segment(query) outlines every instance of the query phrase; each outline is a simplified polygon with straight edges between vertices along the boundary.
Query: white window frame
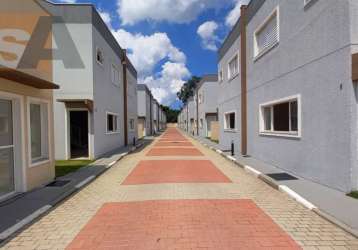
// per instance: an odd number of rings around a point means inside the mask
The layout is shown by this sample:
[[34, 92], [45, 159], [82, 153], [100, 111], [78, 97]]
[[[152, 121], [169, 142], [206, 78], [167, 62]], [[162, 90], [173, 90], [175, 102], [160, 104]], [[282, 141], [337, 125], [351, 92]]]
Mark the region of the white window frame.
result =
[[[225, 111], [223, 120], [224, 122], [224, 131], [227, 132], [236, 132], [237, 130], [237, 112], [235, 111], [228, 111], [230, 112], [226, 112]], [[235, 128], [228, 128], [228, 126], [226, 118], [227, 115], [231, 115], [229, 114], [235, 114]]]
[[313, 1], [314, 0], [303, 0], [304, 2], [304, 7], [305, 7]]
[[[257, 29], [255, 31], [253, 36], [254, 46], [254, 61], [256, 61], [257, 60], [270, 51], [279, 44], [280, 40], [280, 9], [278, 5], [263, 22], [263, 23], [259, 25]], [[262, 31], [262, 30], [271, 20], [276, 14], [277, 22], [277, 31], [278, 33], [277, 38], [277, 42], [273, 44], [269, 47], [265, 49], [262, 51], [258, 51], [257, 37], [258, 33]]]
[[[228, 66], [227, 64], [228, 70], [228, 77], [229, 81], [230, 81], [237, 77], [240, 73], [240, 63], [239, 59], [240, 57], [239, 53], [234, 53], [236, 54], [232, 56], [228, 62]], [[232, 75], [231, 73], [230, 66], [231, 62], [233, 62], [235, 58], [236, 56], [237, 64], [237, 72]]]
[[[28, 139], [28, 146], [29, 150], [28, 153], [29, 167], [31, 168], [46, 164], [52, 161], [51, 148], [51, 138], [50, 134], [51, 128], [51, 118], [50, 101], [48, 100], [30, 97], [28, 97], [27, 102], [27, 115]], [[41, 109], [42, 105], [46, 105], [47, 111], [47, 121], [45, 121], [42, 115], [42, 109], [41, 110], [41, 123], [47, 122], [47, 150], [47, 154], [49, 155], [38, 158], [39, 159], [45, 158], [43, 159], [45, 160], [37, 161], [33, 162], [32, 154], [31, 135], [31, 128], [30, 115], [31, 117], [30, 109], [30, 105], [33, 104], [37, 104], [41, 105]], [[46, 137], [46, 132], [41, 131], [44, 137], [45, 135]], [[41, 145], [41, 148], [46, 148], [44, 145]], [[42, 138], [42, 142], [40, 143], [43, 143], [44, 138]]]
[[[95, 59], [98, 64], [103, 67], [104, 65], [105, 58], [104, 53], [102, 49], [98, 47], [96, 47], [96, 52]], [[98, 56], [97, 58], [98, 53], [99, 51], [102, 55], [102, 60], [103, 60], [102, 62], [98, 60]]]
[[[280, 137], [297, 138], [301, 138], [302, 136], [302, 110], [301, 95], [299, 94], [275, 100], [265, 103], [259, 105], [259, 134], [265, 136], [275, 136]], [[284, 103], [291, 102], [293, 101], [297, 101], [297, 127], [298, 131], [273, 131], [274, 125], [273, 109], [271, 108], [271, 131], [269, 131], [265, 130], [264, 112], [264, 108], [270, 107], [274, 107], [272, 106]], [[289, 118], [290, 126], [291, 128], [291, 114], [289, 114]], [[291, 112], [290, 108], [288, 112]]]
[[[119, 124], [119, 114], [111, 112], [106, 112], [106, 118], [105, 116], [106, 122], [106, 133], [107, 135], [118, 134], [120, 133]], [[117, 130], [115, 131], [109, 131], [108, 128], [108, 115], [110, 115], [114, 116], [117, 120]]]

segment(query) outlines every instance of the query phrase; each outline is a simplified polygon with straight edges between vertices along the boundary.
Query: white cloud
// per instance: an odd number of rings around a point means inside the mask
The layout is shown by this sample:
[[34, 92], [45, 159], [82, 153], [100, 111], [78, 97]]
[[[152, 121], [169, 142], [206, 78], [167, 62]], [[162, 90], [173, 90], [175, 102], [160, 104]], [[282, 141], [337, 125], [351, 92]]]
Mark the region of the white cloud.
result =
[[151, 74], [156, 65], [163, 60], [167, 59], [173, 62], [185, 63], [186, 57], [184, 53], [174, 46], [169, 38], [166, 33], [155, 33], [151, 35], [147, 36], [139, 33], [133, 34], [122, 29], [113, 32], [114, 35], [121, 47], [128, 49], [130, 58], [140, 75], [144, 75], [145, 76]]
[[226, 17], [225, 24], [226, 22], [226, 25], [231, 27], [234, 26], [239, 18], [241, 13], [241, 9], [240, 9], [242, 5], [246, 5], [251, 1], [249, 0], [236, 0], [236, 2], [235, 6], [229, 13]]
[[227, 4], [232, 2], [234, 0], [135, 0], [118, 0], [118, 13], [122, 20], [122, 23], [126, 25], [132, 25], [138, 22], [147, 20], [156, 21], [166, 21], [174, 23], [188, 23], [196, 19], [199, 14], [208, 9], [216, 8], [215, 9], [224, 7]]
[[213, 21], [207, 21], [198, 27], [197, 32], [197, 34], [201, 37], [202, 41], [202, 44], [203, 48], [210, 50], [215, 51], [217, 50], [217, 46], [216, 44], [219, 40], [219, 39], [215, 33], [219, 27], [217, 23]]
[[140, 79], [140, 83], [146, 84], [152, 91], [154, 97], [161, 103], [165, 105], [171, 105], [176, 98], [176, 94], [181, 88], [185, 82], [185, 80], [191, 76], [191, 75], [184, 63], [180, 63], [166, 62], [162, 67], [162, 71], [156, 76], [150, 76]]
[[110, 29], [111, 29], [112, 26], [111, 25], [112, 20], [111, 15], [107, 12], [99, 10], [99, 13], [104, 22], [105, 22]]

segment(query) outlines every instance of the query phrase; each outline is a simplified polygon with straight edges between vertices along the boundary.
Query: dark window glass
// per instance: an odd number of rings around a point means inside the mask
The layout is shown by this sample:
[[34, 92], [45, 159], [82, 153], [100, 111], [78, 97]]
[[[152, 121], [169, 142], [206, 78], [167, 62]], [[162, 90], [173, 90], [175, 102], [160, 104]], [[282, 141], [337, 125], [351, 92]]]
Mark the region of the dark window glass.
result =
[[298, 108], [297, 101], [294, 101], [290, 103], [291, 120], [291, 131], [298, 131]]
[[231, 113], [230, 116], [230, 129], [235, 129], [235, 113]]
[[114, 130], [113, 122], [114, 118], [113, 115], [107, 115], [107, 120], [108, 132], [113, 132]]
[[281, 103], [283, 104], [274, 105], [273, 110], [274, 108], [274, 131], [289, 131], [289, 105], [290, 107], [289, 103]]

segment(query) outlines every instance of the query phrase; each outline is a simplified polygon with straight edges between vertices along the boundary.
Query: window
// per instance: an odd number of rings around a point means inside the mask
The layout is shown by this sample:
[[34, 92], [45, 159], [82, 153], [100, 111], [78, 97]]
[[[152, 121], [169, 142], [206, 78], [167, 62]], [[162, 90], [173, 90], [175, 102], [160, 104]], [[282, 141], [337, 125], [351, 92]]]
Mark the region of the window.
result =
[[229, 78], [230, 79], [234, 78], [239, 72], [238, 63], [238, 55], [235, 55], [233, 59], [229, 62], [228, 72]]
[[258, 29], [255, 33], [254, 36], [254, 56], [257, 57], [261, 56], [275, 46], [279, 41], [279, 12], [277, 7], [272, 14], [269, 17]]
[[199, 98], [199, 104], [203, 103], [203, 94], [199, 94], [198, 100]]
[[288, 98], [268, 104], [261, 105], [261, 124], [260, 133], [266, 133], [284, 135], [300, 136], [299, 126], [300, 122], [300, 101], [299, 96], [296, 97]]
[[219, 76], [219, 82], [223, 82], [224, 79], [223, 74], [223, 70], [220, 70], [219, 73], [218, 78]]
[[103, 53], [101, 49], [97, 48], [96, 53], [96, 59], [97, 63], [99, 63], [101, 65], [105, 64], [104, 63], [104, 57]]
[[31, 163], [36, 164], [45, 161], [49, 159], [49, 150], [48, 148], [49, 144], [48, 140], [49, 136], [48, 113], [48, 104], [39, 102], [31, 102], [29, 105], [29, 119], [30, 141], [30, 151]]
[[235, 130], [236, 128], [236, 113], [234, 112], [229, 112], [231, 113], [226, 113], [224, 116], [224, 129], [227, 130]]
[[200, 127], [202, 130], [203, 126], [203, 119], [200, 119]]
[[114, 133], [118, 132], [118, 115], [111, 113], [107, 113], [107, 133]]
[[111, 80], [114, 85], [119, 86], [120, 84], [120, 80], [119, 71], [116, 67], [116, 66], [112, 64], [111, 71]]
[[134, 130], [135, 126], [135, 120], [134, 119], [130, 119], [130, 130]]

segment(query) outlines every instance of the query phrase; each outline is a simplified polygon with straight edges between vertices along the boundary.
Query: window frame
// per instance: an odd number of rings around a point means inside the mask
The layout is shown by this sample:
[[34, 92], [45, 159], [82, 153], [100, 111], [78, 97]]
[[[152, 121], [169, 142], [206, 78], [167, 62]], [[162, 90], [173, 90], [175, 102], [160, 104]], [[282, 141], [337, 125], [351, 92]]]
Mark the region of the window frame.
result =
[[[28, 147], [29, 148], [28, 153], [29, 168], [31, 168], [46, 164], [52, 161], [51, 144], [51, 114], [51, 110], [50, 101], [48, 100], [30, 97], [27, 100], [27, 113]], [[44, 141], [45, 143], [45, 139], [41, 137], [41, 155], [43, 156], [33, 159], [32, 156], [31, 133], [31, 112], [30, 110], [31, 104], [35, 104], [40, 105], [41, 109], [40, 111], [41, 113], [41, 125], [42, 125], [47, 122], [47, 131], [42, 131], [41, 129], [41, 136], [47, 136], [47, 142], [46, 140], [47, 145], [43, 145]], [[44, 119], [43, 114], [43, 105], [45, 105], [47, 109], [47, 121]], [[47, 149], [47, 155], [45, 156], [44, 157], [43, 148]]]
[[[240, 73], [240, 63], [239, 59], [240, 57], [239, 52], [235, 53], [229, 60], [227, 65], [228, 69], [228, 80], [230, 81], [236, 78]], [[236, 73], [232, 75], [231, 73], [230, 66], [231, 62], [233, 62], [235, 58], [236, 56], [237, 66], [237, 71]]]
[[[118, 134], [120, 133], [119, 124], [119, 114], [111, 112], [108, 112], [107, 110], [106, 115], [106, 133], [107, 135]], [[117, 130], [109, 131], [108, 128], [108, 116], [111, 115], [115, 117], [117, 119], [116, 124]]]
[[[266, 54], [274, 48], [280, 43], [280, 8], [278, 5], [265, 19], [256, 29], [254, 32], [253, 37], [253, 44], [254, 42], [253, 49], [253, 54], [254, 62]], [[277, 22], [277, 41], [273, 44], [261, 51], [259, 51], [257, 42], [257, 36], [263, 29], [271, 20], [276, 14]]]
[[[273, 136], [282, 137], [295, 138], [299, 139], [302, 138], [302, 108], [301, 95], [299, 94], [275, 100], [265, 103], [259, 105], [259, 135], [266, 136]], [[273, 107], [276, 105], [286, 103], [291, 103], [295, 101], [297, 102], [297, 132], [291, 130], [291, 105], [289, 105], [289, 115], [290, 131], [274, 131], [274, 120]], [[271, 130], [265, 130], [265, 124], [264, 109], [270, 107], [271, 109]]]
[[[235, 111], [228, 111], [230, 112], [225, 112], [224, 115], [224, 131], [227, 132], [237, 132], [237, 112]], [[231, 115], [229, 114], [234, 114], [235, 116], [235, 127], [233, 128], [228, 128], [228, 126], [226, 118], [227, 115]]]

